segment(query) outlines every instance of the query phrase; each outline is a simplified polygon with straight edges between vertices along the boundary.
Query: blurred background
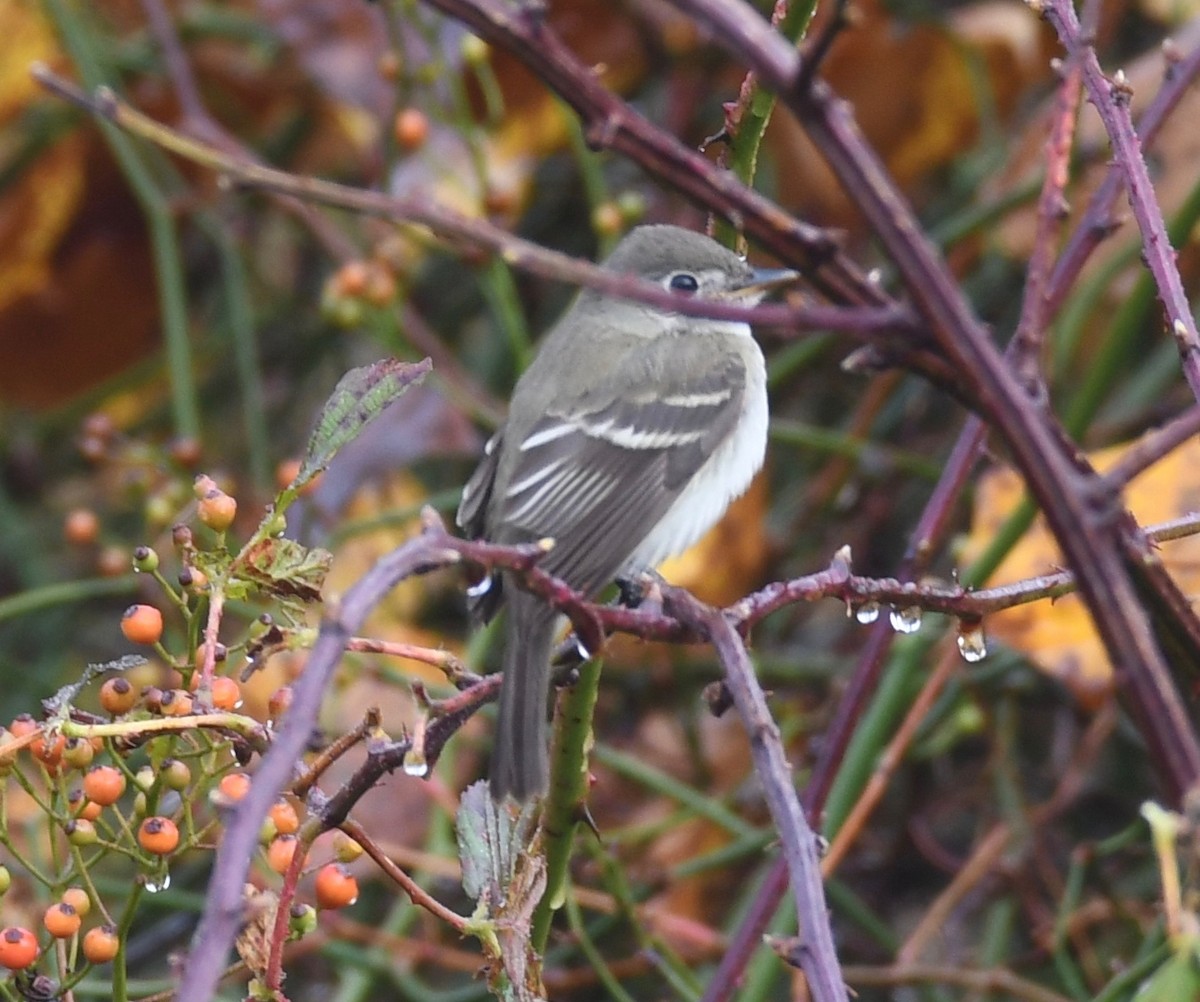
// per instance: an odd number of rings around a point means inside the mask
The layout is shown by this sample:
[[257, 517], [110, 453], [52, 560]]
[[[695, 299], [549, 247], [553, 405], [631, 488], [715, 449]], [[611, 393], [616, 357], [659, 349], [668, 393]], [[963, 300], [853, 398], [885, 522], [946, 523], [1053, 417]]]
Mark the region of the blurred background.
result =
[[[193, 476], [204, 471], [239, 499], [238, 530], [248, 535], [302, 453], [317, 411], [344, 370], [386, 356], [434, 359], [434, 373], [351, 446], [292, 517], [291, 533], [335, 553], [326, 595], [336, 595], [408, 533], [425, 503], [451, 517], [461, 486], [539, 335], [565, 307], [573, 291], [422, 231], [230, 186], [43, 93], [27, 70], [37, 60], [90, 88], [106, 84], [142, 111], [223, 151], [298, 173], [446, 204], [568, 253], [594, 258], [640, 220], [706, 227], [707, 217], [624, 159], [590, 150], [571, 112], [516, 62], [418, 3], [0, 0], [0, 715], [10, 720], [95, 663], [130, 652], [118, 626], [122, 608], [155, 597], [154, 583], [130, 573], [133, 546], [170, 547], [171, 526], [191, 517]], [[825, 67], [999, 340], [1010, 335], [1019, 310], [1059, 51], [1049, 29], [1019, 2], [861, 2]], [[1112, 690], [1111, 673], [1070, 604], [989, 624], [989, 657], [945, 691], [831, 893], [845, 961], [884, 962], [990, 823], [1051, 790]], [[955, 403], [911, 376], [844, 374], [845, 338], [768, 339], [773, 419], [768, 468], [711, 537], [664, 572], [711, 602], [730, 602], [766, 582], [818, 569], [847, 544], [860, 574], [892, 575], [965, 415]], [[652, 901], [672, 949], [705, 964], [757, 874], [770, 835], [737, 722], [710, 719], [698, 694], [718, 673], [708, 650], [664, 650], [619, 638], [610, 645], [598, 724], [594, 813], [606, 837], [580, 853], [578, 880], [601, 883], [619, 858], [638, 902]], [[1100, 249], [1056, 322], [1044, 361], [1056, 411], [1089, 449], [1120, 443], [1185, 406], [1190, 399], [1138, 257], [1137, 233], [1125, 222]], [[581, 58], [657, 125], [695, 147], [719, 131], [744, 74], [668, 4], [555, 0], [547, 17]], [[934, 950], [940, 958], [975, 957], [985, 932], [1007, 929], [1006, 961], [1051, 971], [1069, 849], [1125, 829], [1153, 785], [1134, 737], [1118, 726], [1069, 816], [981, 888]], [[468, 951], [376, 890], [329, 930], [342, 945], [308, 961], [312, 982], [293, 997], [352, 998], [350, 984], [378, 999], [480, 995]], [[754, 631], [757, 663], [802, 774], [867, 632], [829, 602], [783, 611]], [[363, 801], [358, 819], [406, 850], [449, 859], [451, 793], [482, 773], [490, 727], [478, 718], [450, 745], [432, 785], [398, 777]], [[853, 256], [891, 281], [857, 214], [786, 113], [775, 114], [763, 151], [756, 187], [804, 219], [839, 230]], [[1105, 2], [1096, 40], [1107, 66], [1125, 68], [1139, 110], [1159, 88], [1167, 33], [1186, 51], [1200, 39], [1193, 3]], [[470, 633], [455, 574], [404, 585], [372, 619], [370, 635], [459, 651], [478, 669], [493, 664], [491, 635]], [[1152, 167], [1189, 287], [1195, 290], [1200, 98], [1191, 91], [1152, 151]], [[378, 704], [397, 732], [412, 713], [409, 681], [446, 685], [432, 668], [362, 654], [348, 658], [321, 724], [332, 735]], [[1109, 873], [1144, 890], [1118, 921], [1115, 890], [1095, 889], [1099, 928], [1080, 962], [1080, 985], [1098, 984], [1150, 926], [1144, 852]], [[946, 580], [984, 552], [1021, 493], [1001, 472], [960, 503], [960, 534], [935, 563]], [[203, 867], [140, 946], [149, 973], [192, 922]], [[1101, 128], [1083, 109], [1070, 203], [1078, 211], [1109, 156]], [[1184, 459], [1147, 492], [1165, 519], [1194, 505], [1196, 464]], [[441, 960], [412, 950], [402, 972], [376, 975], [375, 930], [447, 948]], [[1056, 558], [1044, 540], [974, 573], [1006, 580], [1049, 570]], [[252, 709], [303, 667], [302, 651], [274, 658], [246, 687]], [[679, 806], [675, 783], [719, 797], [744, 824], [733, 831]], [[953, 625], [928, 621], [907, 655], [920, 673], [953, 645]], [[594, 980], [562, 976], [553, 997], [600, 997]], [[637, 956], [636, 940], [614, 919], [598, 932]], [[654, 998], [664, 984], [648, 962], [634, 973]], [[430, 866], [428, 880], [452, 895], [453, 873]], [[786, 997], [778, 963], [761, 997]], [[260, 609], [232, 607], [230, 622], [250, 623]], [[167, 671], [153, 659], [139, 672], [152, 681]], [[739, 844], [728, 864], [713, 854]]]

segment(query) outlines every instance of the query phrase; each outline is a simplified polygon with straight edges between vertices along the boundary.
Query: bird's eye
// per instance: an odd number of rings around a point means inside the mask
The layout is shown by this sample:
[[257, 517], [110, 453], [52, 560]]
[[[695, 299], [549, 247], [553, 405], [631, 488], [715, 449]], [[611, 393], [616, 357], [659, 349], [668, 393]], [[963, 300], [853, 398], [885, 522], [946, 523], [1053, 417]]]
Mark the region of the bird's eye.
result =
[[667, 284], [669, 289], [673, 291], [688, 294], [693, 294], [699, 290], [699, 281], [695, 275], [685, 272], [679, 272], [671, 275], [668, 280]]

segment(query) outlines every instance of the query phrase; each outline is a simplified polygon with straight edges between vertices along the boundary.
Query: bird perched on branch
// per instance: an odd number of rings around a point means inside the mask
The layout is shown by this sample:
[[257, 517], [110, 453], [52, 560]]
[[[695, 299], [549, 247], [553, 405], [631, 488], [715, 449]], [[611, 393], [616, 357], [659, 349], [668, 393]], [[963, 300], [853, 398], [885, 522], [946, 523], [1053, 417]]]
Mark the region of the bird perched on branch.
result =
[[[464, 489], [456, 521], [469, 536], [507, 545], [552, 538], [555, 544], [539, 566], [584, 594], [593, 595], [612, 580], [648, 570], [694, 544], [747, 488], [764, 460], [768, 421], [765, 362], [746, 322], [699, 318], [585, 289], [544, 339], [535, 358], [515, 387], [507, 421], [486, 445], [484, 458]], [[510, 794], [521, 801], [544, 792], [548, 783], [547, 710], [551, 653], [559, 616], [541, 599], [523, 590], [509, 572], [500, 572], [472, 589], [471, 610], [486, 621], [506, 602], [508, 611], [497, 733], [491, 760], [490, 787], [495, 800]], [[743, 258], [705, 236], [673, 226], [649, 225], [631, 230], [602, 265], [610, 271], [638, 275], [679, 295], [754, 305], [774, 287], [796, 280], [795, 272], [753, 269]]]

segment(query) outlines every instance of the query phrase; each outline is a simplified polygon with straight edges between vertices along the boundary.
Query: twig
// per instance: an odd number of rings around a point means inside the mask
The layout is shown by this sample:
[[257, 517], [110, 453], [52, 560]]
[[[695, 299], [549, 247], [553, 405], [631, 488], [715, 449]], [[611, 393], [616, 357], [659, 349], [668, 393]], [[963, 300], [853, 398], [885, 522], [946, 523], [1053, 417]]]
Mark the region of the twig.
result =
[[1049, 402], [1041, 361], [1041, 353], [1048, 321], [1046, 293], [1056, 236], [1068, 212], [1065, 190], [1069, 179], [1070, 157], [1080, 96], [1082, 72], [1079, 58], [1071, 57], [1066, 62], [1055, 101], [1051, 130], [1046, 142], [1046, 168], [1037, 211], [1037, 222], [1032, 252], [1026, 266], [1026, 278], [1020, 318], [1008, 353], [1015, 373], [1029, 395], [1043, 407]]
[[939, 984], [955, 985], [976, 993], [995, 993], [1022, 1002], [1071, 1002], [1068, 997], [1043, 987], [1008, 970], [997, 968], [979, 970], [945, 965], [925, 964], [899, 964], [885, 967], [849, 966], [844, 969], [848, 981], [854, 985], [892, 987], [902, 985]]
[[799, 962], [808, 980], [808, 988], [815, 1002], [848, 999], [834, 946], [821, 879], [816, 836], [808, 824], [795, 789], [791, 767], [744, 644], [731, 621], [719, 610], [706, 606], [682, 589], [663, 588], [664, 605], [682, 620], [709, 638], [724, 668], [725, 680], [749, 737], [757, 776], [762, 784], [769, 809], [780, 837], [795, 898], [803, 947]]
[[400, 867], [392, 861], [369, 833], [357, 822], [348, 819], [339, 825], [341, 830], [361, 845], [385, 874], [401, 887], [414, 903], [425, 909], [462, 935], [466, 932], [467, 920], [435, 899], [427, 892]]
[[1132, 91], [1122, 71], [1117, 71], [1112, 80], [1105, 77], [1093, 47], [1084, 39], [1071, 0], [1037, 0], [1037, 7], [1054, 28], [1071, 58], [1080, 62], [1086, 89], [1103, 122], [1113, 148], [1114, 157], [1122, 171], [1131, 207], [1141, 233], [1146, 264], [1154, 278], [1165, 313], [1168, 327], [1179, 347], [1184, 374], [1195, 396], [1200, 400], [1200, 339], [1162, 216], [1129, 110]]
[[[1058, 311], [1078, 274], [1096, 246], [1120, 224], [1113, 218], [1112, 206], [1123, 185], [1123, 172], [1115, 162], [1107, 170], [1104, 178], [1089, 200], [1081, 221], [1069, 239], [1051, 275], [1045, 294], [1047, 315], [1053, 315]], [[1196, 45], [1179, 63], [1169, 63], [1164, 83], [1144, 113], [1139, 124], [1138, 133], [1143, 149], [1148, 149], [1155, 141], [1163, 125], [1200, 72], [1200, 45]]]
[[1105, 472], [1104, 477], [1116, 489], [1122, 489], [1140, 474], [1195, 436], [1200, 433], [1200, 406], [1194, 406], [1165, 425], [1148, 433], [1126, 449], [1118, 461]]
[[230, 154], [176, 131], [138, 112], [105, 87], [90, 96], [40, 63], [30, 71], [43, 87], [95, 115], [169, 151], [222, 174], [228, 181], [407, 223], [425, 225], [440, 234], [497, 252], [508, 264], [540, 276], [591, 288], [608, 294], [674, 310], [685, 315], [742, 321], [766, 327], [782, 327], [797, 331], [848, 330], [870, 341], [876, 335], [914, 334], [906, 310], [886, 301], [850, 308], [836, 306], [767, 304], [750, 307], [677, 295], [634, 275], [621, 275], [517, 237], [483, 220], [465, 216], [426, 198], [402, 198], [284, 172]]

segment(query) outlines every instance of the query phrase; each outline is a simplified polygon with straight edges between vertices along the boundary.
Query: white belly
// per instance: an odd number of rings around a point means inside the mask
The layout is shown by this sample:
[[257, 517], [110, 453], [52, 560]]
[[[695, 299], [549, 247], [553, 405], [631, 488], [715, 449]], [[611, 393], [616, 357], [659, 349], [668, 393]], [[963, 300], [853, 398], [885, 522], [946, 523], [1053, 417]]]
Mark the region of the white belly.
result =
[[732, 501], [744, 493], [763, 464], [767, 438], [768, 414], [765, 366], [761, 352], [746, 328], [742, 357], [748, 374], [740, 421], [690, 481], [664, 517], [634, 552], [621, 573], [629, 574], [651, 569], [693, 545], [720, 519]]

